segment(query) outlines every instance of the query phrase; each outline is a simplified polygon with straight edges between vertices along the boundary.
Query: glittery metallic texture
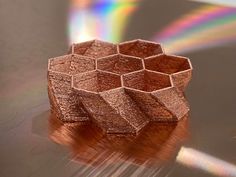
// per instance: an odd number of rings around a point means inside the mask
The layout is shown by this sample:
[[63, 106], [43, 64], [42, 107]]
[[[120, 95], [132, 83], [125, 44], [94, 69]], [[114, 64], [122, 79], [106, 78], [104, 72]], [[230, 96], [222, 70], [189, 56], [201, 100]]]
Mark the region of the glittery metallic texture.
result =
[[51, 107], [52, 112], [61, 120], [65, 122], [78, 122], [91, 121], [107, 133], [127, 133], [136, 134], [146, 126], [149, 122], [154, 121], [168, 122], [177, 121], [184, 117], [189, 111], [189, 107], [183, 93], [191, 78], [192, 68], [190, 61], [184, 57], [164, 54], [160, 44], [142, 40], [135, 40], [122, 43], [117, 45], [97, 40], [89, 41], [72, 45], [68, 55], [63, 56], [50, 59], [48, 67], [48, 90]]

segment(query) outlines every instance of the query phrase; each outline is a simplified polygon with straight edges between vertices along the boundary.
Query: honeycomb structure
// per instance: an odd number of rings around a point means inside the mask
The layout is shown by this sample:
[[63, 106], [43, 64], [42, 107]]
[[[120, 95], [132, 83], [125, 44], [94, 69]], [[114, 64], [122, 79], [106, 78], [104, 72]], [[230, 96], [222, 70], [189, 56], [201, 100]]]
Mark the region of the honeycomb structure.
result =
[[189, 107], [183, 93], [191, 78], [192, 74], [192, 68], [189, 58], [165, 54], [160, 44], [148, 41], [138, 39], [121, 43], [117, 45], [99, 40], [93, 40], [72, 45], [68, 54], [63, 56], [49, 59], [48, 66], [48, 91], [51, 108], [52, 113], [64, 122], [78, 122], [91, 121], [107, 133], [127, 133], [136, 134], [152, 121], [165, 122], [175, 122], [187, 115], [189, 111]]

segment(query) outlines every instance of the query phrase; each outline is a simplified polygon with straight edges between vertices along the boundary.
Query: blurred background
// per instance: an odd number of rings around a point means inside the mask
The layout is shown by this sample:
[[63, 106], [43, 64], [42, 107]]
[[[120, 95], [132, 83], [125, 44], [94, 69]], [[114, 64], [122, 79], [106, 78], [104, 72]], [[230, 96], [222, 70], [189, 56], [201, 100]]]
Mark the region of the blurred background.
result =
[[[70, 151], [65, 147], [54, 143], [48, 137], [48, 128], [49, 106], [47, 92], [47, 60], [52, 57], [64, 55], [71, 44], [96, 38], [116, 43], [137, 38], [154, 41], [162, 44], [166, 53], [182, 55], [190, 58], [194, 69], [193, 78], [187, 90], [186, 95], [191, 107], [191, 114], [189, 120], [189, 138], [178, 151], [177, 157], [163, 169], [159, 166], [147, 169], [141, 165], [135, 167], [130, 173], [118, 168], [119, 172], [123, 176], [162, 176], [185, 177], [231, 176], [236, 176], [236, 70], [236, 0], [73, 0], [69, 1], [61, 0], [0, 0], [0, 173], [0, 177], [51, 176], [63, 177], [68, 176], [88, 176], [87, 166], [71, 160]], [[104, 168], [90, 168], [100, 173], [104, 169], [109, 170]], [[126, 166], [125, 170], [129, 171], [130, 166]]]

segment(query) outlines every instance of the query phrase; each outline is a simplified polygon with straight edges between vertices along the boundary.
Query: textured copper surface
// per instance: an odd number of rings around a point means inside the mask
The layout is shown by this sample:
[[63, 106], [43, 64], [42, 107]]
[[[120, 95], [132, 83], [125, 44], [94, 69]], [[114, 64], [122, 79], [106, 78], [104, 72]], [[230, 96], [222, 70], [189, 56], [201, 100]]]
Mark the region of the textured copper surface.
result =
[[91, 121], [107, 133], [127, 133], [136, 134], [142, 129], [151, 121], [171, 122], [181, 120], [189, 111], [189, 107], [183, 93], [191, 78], [192, 68], [189, 59], [183, 57], [164, 54], [160, 44], [142, 40], [135, 40], [122, 43], [117, 45], [97, 40], [94, 40], [72, 45], [69, 54], [64, 56], [53, 58], [49, 60], [48, 71], [48, 90], [52, 112], [61, 120], [65, 122], [76, 122]]
[[179, 121], [171, 124], [162, 122], [155, 122], [147, 125], [138, 136], [115, 134], [107, 134], [90, 122], [64, 123], [58, 119], [52, 113], [49, 120], [49, 130], [50, 138], [57, 143], [69, 147], [72, 152], [72, 159], [84, 163], [96, 166], [105, 163], [113, 164], [119, 161], [126, 161], [141, 165], [143, 164], [148, 165], [152, 165], [158, 163], [164, 163], [175, 158], [181, 146], [188, 137], [189, 136], [188, 129], [188, 115]]

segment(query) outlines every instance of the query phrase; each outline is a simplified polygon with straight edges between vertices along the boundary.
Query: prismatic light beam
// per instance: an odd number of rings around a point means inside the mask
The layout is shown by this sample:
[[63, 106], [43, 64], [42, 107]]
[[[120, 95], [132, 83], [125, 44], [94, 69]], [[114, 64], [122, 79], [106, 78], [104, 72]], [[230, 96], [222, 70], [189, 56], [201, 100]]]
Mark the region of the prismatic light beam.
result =
[[126, 26], [129, 20], [129, 18], [133, 11], [136, 10], [138, 4], [138, 0], [98, 0], [94, 1], [84, 0], [72, 0], [70, 8], [68, 29], [69, 33], [69, 40], [70, 44], [75, 43], [81, 42], [89, 40], [96, 38], [112, 42], [120, 42]]
[[161, 31], [157, 33], [153, 40], [164, 44], [165, 48], [168, 53], [173, 53], [177, 54], [195, 51], [201, 49], [228, 44], [236, 41], [236, 8], [232, 7], [221, 6], [211, 5], [204, 5], [184, 15], [175, 21], [170, 24]]

